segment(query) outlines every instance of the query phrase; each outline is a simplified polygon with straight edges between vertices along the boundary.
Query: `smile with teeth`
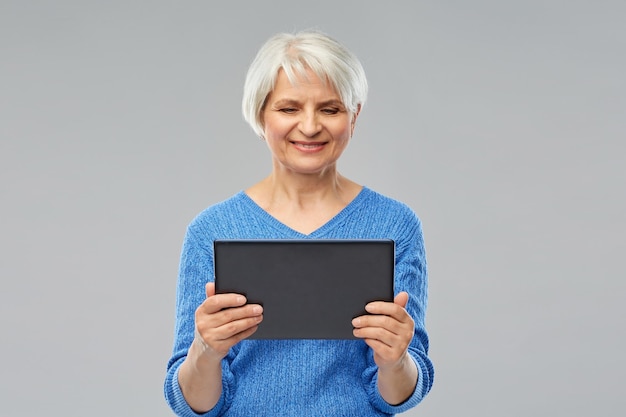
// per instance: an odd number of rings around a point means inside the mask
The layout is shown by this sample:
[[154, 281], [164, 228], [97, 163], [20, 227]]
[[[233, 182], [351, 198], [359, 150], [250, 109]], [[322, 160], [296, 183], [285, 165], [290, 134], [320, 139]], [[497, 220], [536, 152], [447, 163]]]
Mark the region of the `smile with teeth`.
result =
[[290, 142], [293, 144], [297, 147], [304, 150], [315, 150], [320, 149], [326, 144], [322, 142]]

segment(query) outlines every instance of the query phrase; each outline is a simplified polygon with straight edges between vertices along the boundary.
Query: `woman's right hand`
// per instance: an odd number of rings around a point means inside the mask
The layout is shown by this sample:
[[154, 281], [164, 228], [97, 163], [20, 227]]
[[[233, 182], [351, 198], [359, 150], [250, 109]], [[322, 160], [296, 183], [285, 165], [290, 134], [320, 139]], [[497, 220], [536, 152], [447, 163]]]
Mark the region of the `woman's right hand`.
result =
[[230, 348], [240, 341], [252, 335], [257, 329], [263, 318], [263, 307], [257, 304], [246, 304], [246, 297], [240, 294], [229, 293], [225, 294], [215, 294], [215, 283], [206, 283], [206, 299], [197, 309], [195, 313], [195, 339], [202, 345], [203, 353], [220, 360], [228, 354]]
[[187, 357], [179, 368], [178, 381], [185, 400], [194, 411], [200, 414], [204, 413], [213, 408], [219, 400], [222, 390], [222, 378], [221, 361], [228, 353], [230, 348], [240, 341], [252, 335], [256, 330], [263, 317], [263, 308], [257, 304], [246, 304], [246, 298], [240, 294], [215, 294], [215, 283], [207, 283], [206, 288], [206, 298], [196, 310], [195, 315], [195, 335], [194, 340], [189, 349]]

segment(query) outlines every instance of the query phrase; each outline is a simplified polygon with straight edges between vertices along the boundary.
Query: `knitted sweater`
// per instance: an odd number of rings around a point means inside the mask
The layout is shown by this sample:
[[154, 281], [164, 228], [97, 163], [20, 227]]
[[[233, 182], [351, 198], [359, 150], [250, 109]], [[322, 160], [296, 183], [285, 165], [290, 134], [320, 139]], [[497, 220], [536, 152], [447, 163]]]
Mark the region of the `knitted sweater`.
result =
[[218, 404], [203, 416], [359, 416], [386, 416], [405, 411], [418, 404], [429, 391], [433, 382], [434, 370], [428, 355], [428, 338], [423, 324], [427, 300], [427, 281], [426, 262], [420, 221], [407, 206], [364, 187], [354, 200], [330, 221], [309, 235], [301, 234], [275, 219], [242, 192], [201, 212], [188, 227], [182, 250], [177, 293], [175, 337], [173, 354], [168, 363], [164, 390], [167, 401], [178, 416], [198, 416], [185, 401], [178, 383], [178, 371], [194, 338], [194, 311], [205, 300], [205, 283], [214, 280], [213, 261], [213, 241], [219, 239], [394, 239], [396, 249], [395, 292], [409, 292], [407, 310], [415, 322], [415, 333], [408, 351], [418, 367], [418, 383], [411, 397], [400, 405], [392, 406], [382, 398], [377, 388], [377, 369], [371, 349], [361, 340], [245, 340], [234, 346], [222, 361], [223, 390]]

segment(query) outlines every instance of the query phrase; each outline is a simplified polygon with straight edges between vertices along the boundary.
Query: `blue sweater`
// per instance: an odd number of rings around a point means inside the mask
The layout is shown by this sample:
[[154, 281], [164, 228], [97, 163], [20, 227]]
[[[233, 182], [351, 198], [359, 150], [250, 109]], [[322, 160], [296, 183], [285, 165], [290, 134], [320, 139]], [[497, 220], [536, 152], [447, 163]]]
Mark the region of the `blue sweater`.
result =
[[377, 370], [371, 349], [361, 340], [245, 340], [234, 346], [222, 362], [223, 391], [217, 405], [203, 416], [359, 416], [386, 416], [405, 411], [419, 403], [432, 387], [434, 371], [428, 354], [428, 338], [423, 324], [427, 300], [427, 275], [421, 223], [412, 210], [405, 205], [364, 187], [351, 203], [327, 223], [309, 235], [301, 234], [276, 220], [242, 192], [203, 211], [189, 225], [182, 249], [177, 294], [175, 337], [173, 354], [168, 363], [164, 390], [166, 399], [178, 416], [197, 416], [185, 401], [178, 383], [178, 370], [194, 337], [194, 311], [205, 300], [205, 283], [214, 280], [213, 263], [213, 240], [221, 239], [394, 239], [396, 247], [395, 292], [407, 291], [410, 295], [407, 310], [415, 322], [415, 334], [408, 351], [418, 367], [418, 384], [412, 396], [400, 405], [393, 406], [385, 402], [377, 388]]

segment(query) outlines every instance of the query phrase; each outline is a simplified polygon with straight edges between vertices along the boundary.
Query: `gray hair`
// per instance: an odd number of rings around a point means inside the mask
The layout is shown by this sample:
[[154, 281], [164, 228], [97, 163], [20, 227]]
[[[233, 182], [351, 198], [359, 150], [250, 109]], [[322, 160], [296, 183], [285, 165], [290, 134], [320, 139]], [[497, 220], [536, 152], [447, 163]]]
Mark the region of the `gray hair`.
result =
[[365, 103], [368, 87], [363, 67], [357, 57], [335, 40], [321, 32], [311, 31], [303, 31], [295, 34], [281, 33], [273, 36], [262, 46], [250, 66], [245, 80], [242, 104], [243, 116], [258, 136], [263, 136], [262, 112], [267, 98], [274, 88], [278, 72], [282, 67], [290, 82], [294, 83], [297, 76], [306, 76], [307, 69], [311, 70], [322, 80], [328, 80], [339, 95], [343, 104], [351, 114], [356, 114], [360, 107]]

